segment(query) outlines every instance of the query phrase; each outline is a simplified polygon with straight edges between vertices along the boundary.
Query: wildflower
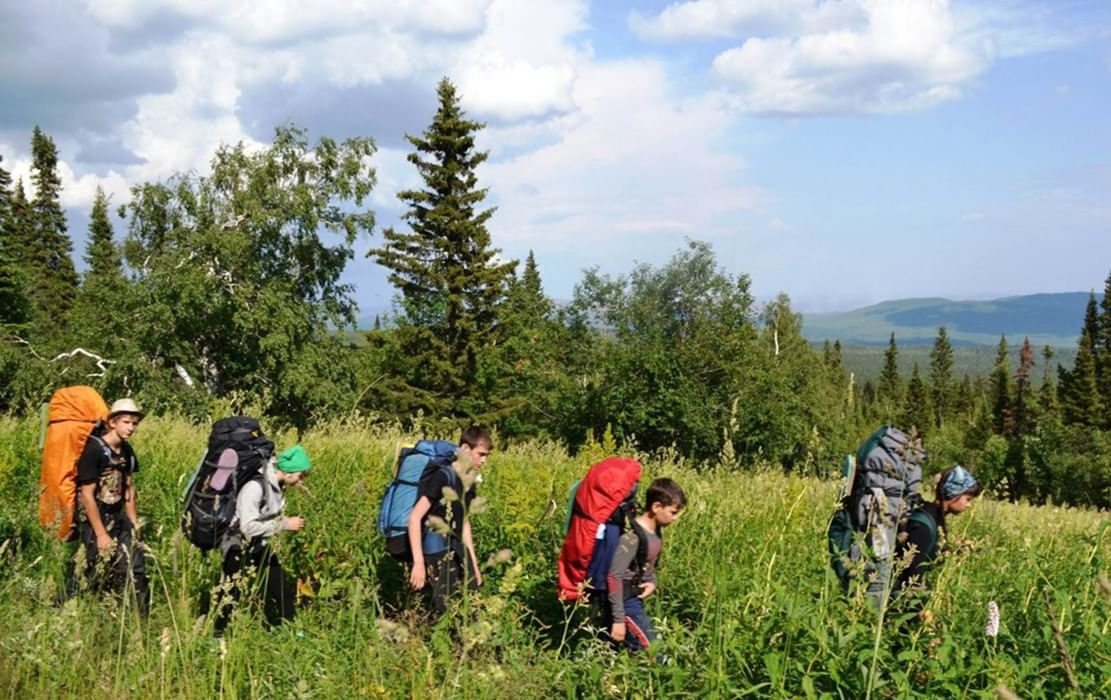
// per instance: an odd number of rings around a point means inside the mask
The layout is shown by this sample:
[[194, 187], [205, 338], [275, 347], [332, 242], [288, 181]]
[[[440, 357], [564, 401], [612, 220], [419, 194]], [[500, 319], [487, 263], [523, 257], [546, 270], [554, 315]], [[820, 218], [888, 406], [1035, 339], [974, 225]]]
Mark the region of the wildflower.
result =
[[994, 638], [998, 636], [1000, 620], [1000, 612], [996, 601], [992, 600], [987, 604], [988, 615], [985, 633], [988, 637]]

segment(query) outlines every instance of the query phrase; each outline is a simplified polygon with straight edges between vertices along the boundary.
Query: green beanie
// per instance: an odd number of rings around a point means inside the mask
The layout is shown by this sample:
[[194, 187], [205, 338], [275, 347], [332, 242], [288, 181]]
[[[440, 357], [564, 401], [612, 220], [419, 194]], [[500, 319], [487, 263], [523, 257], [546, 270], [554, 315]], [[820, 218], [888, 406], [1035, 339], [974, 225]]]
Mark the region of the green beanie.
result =
[[283, 451], [278, 458], [277, 463], [277, 469], [285, 473], [297, 473], [306, 472], [310, 470], [312, 466], [306, 451], [301, 445], [297, 444]]

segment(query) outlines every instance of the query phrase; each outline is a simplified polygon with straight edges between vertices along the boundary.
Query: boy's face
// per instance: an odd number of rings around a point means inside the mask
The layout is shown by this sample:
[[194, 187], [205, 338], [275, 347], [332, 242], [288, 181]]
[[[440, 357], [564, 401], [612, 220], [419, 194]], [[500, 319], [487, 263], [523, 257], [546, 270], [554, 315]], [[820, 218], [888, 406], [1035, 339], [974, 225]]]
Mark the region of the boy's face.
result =
[[129, 439], [134, 432], [140, 421], [138, 417], [132, 414], [123, 413], [115, 416], [108, 421], [108, 425], [109, 429], [115, 432], [121, 439], [125, 440]]
[[659, 502], [654, 502], [651, 507], [652, 513], [658, 525], [663, 526], [669, 525], [679, 518], [681, 511], [680, 505], [664, 505]]
[[466, 470], [478, 470], [482, 468], [492, 449], [491, 445], [481, 442], [476, 446], [472, 447], [463, 443], [458, 452], [458, 457], [462, 467]]

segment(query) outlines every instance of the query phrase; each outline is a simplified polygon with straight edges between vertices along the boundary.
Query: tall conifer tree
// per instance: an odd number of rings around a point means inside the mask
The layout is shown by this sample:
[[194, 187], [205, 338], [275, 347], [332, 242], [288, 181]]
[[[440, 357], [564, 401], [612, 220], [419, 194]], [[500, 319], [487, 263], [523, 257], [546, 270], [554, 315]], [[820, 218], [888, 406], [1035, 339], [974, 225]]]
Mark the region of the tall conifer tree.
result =
[[1026, 436], [1033, 432], [1037, 405], [1032, 376], [1035, 365], [1034, 352], [1029, 337], [1026, 337], [1019, 353], [1019, 362], [1015, 378], [1015, 390], [1013, 406], [1014, 428], [1015, 436]]
[[58, 155], [52, 139], [36, 126], [32, 136], [32, 156], [31, 175], [36, 193], [30, 204], [30, 241], [25, 267], [27, 277], [28, 295], [36, 316], [36, 323], [45, 330], [54, 330], [62, 323], [74, 300], [77, 288], [77, 276], [71, 255], [72, 243], [68, 235], [65, 217], [60, 203], [61, 181], [57, 171]]
[[878, 392], [881, 399], [894, 405], [899, 405], [902, 397], [902, 380], [898, 368], [898, 351], [894, 332], [890, 336], [888, 347], [884, 355], [884, 364], [879, 379]]
[[9, 173], [0, 165], [0, 326], [17, 326], [26, 322], [28, 312], [20, 267], [21, 250], [23, 242], [19, 232], [19, 225], [15, 217], [15, 209], [13, 203], [12, 181]]
[[88, 266], [80, 287], [74, 314], [73, 325], [83, 342], [92, 343], [103, 352], [112, 353], [126, 334], [125, 325], [129, 322], [124, 309], [127, 302], [127, 284], [123, 276], [120, 248], [114, 242], [113, 228], [108, 215], [108, 201], [102, 189], [98, 187], [90, 217], [88, 242], [84, 258]]
[[935, 424], [940, 426], [950, 411], [950, 396], [953, 379], [952, 374], [954, 361], [952, 347], [948, 337], [947, 328], [943, 326], [938, 329], [938, 334], [930, 354], [930, 370], [929, 374], [930, 392], [934, 413]]
[[1014, 425], [1012, 404], [1014, 393], [1008, 346], [1005, 335], [1000, 339], [994, 364], [989, 380], [989, 396], [993, 429], [996, 434], [1008, 436], [1012, 434]]
[[1111, 272], [1106, 281], [1100, 308], [1095, 346], [1097, 373], [1099, 384], [1101, 401], [1104, 411], [1102, 425], [1104, 429], [1111, 430]]
[[902, 422], [907, 429], [913, 427], [917, 428], [920, 434], [927, 434], [932, 426], [934, 413], [930, 403], [930, 395], [925, 383], [922, 379], [917, 361], [912, 368], [912, 374], [907, 386], [907, 392], [902, 415]]
[[478, 187], [476, 169], [489, 155], [475, 149], [475, 135], [485, 125], [465, 118], [454, 85], [445, 77], [438, 85], [439, 107], [428, 129], [420, 137], [406, 136], [416, 150], [408, 156], [424, 181], [423, 189], [403, 191], [397, 196], [410, 207], [404, 217], [411, 231], [384, 230], [385, 245], [370, 252], [390, 272], [389, 280], [400, 291], [402, 312], [397, 325], [407, 368], [406, 384], [424, 399], [417, 406], [439, 415], [476, 417], [490, 411], [478, 378], [479, 358], [494, 346], [498, 309], [516, 264], [499, 262], [486, 227], [494, 209], [480, 209], [488, 190]]

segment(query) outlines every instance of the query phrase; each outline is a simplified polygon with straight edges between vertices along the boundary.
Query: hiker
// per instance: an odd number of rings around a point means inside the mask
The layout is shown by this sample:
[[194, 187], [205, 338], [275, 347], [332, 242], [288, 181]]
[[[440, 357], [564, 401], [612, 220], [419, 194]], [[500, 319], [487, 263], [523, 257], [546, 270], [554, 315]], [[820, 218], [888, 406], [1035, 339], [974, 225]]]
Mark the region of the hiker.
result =
[[897, 543], [895, 560], [900, 568], [893, 589], [893, 595], [900, 597], [900, 606], [904, 611], [919, 612], [923, 609], [929, 590], [925, 580], [925, 574], [937, 560], [940, 552], [940, 534], [944, 532], [946, 515], [960, 515], [968, 508], [973, 498], [980, 493], [980, 485], [972, 474], [961, 465], [953, 465], [940, 474], [935, 489], [935, 501], [926, 503], [915, 509], [900, 527]]
[[102, 432], [90, 434], [77, 464], [76, 476], [78, 537], [84, 548], [86, 559], [86, 577], [95, 588], [123, 593], [130, 583], [133, 587], [139, 612], [145, 618], [149, 611], [150, 597], [143, 550], [138, 541], [138, 524], [134, 475], [140, 469], [135, 454], [128, 441], [145, 415], [131, 398], [123, 398], [111, 404]]
[[[447, 600], [458, 593], [465, 578], [473, 591], [482, 585], [482, 577], [477, 562], [470, 523], [466, 511], [475, 497], [475, 484], [478, 475], [492, 449], [492, 440], [486, 429], [471, 425], [462, 432], [458, 449], [449, 465], [442, 458], [430, 461], [420, 480], [417, 500], [408, 518], [408, 534], [412, 560], [410, 583], [413, 589], [421, 590], [428, 586], [434, 620], [446, 612]], [[445, 496], [447, 487], [454, 491], [455, 497]], [[464, 562], [469, 564], [464, 575]]]
[[219, 547], [223, 553], [222, 572], [222, 588], [214, 630], [216, 636], [222, 636], [244, 583], [243, 578], [256, 576], [265, 588], [264, 609], [267, 625], [274, 626], [295, 619], [295, 582], [283, 569], [270, 545], [273, 537], [284, 531], [297, 532], [305, 526], [304, 517], [284, 515], [285, 504], [284, 489], [302, 484], [313, 466], [302, 445], [294, 445], [266, 463], [260, 476], [240, 486], [236, 500], [236, 527], [230, 528], [223, 537]]
[[634, 519], [633, 530], [622, 535], [610, 565], [607, 580], [610, 638], [616, 644], [623, 644], [631, 651], [645, 650], [656, 637], [642, 601], [656, 591], [655, 564], [662, 548], [661, 530], [675, 521], [686, 504], [685, 494], [675, 481], [667, 478], [659, 478], [651, 482], [646, 494], [644, 511]]

